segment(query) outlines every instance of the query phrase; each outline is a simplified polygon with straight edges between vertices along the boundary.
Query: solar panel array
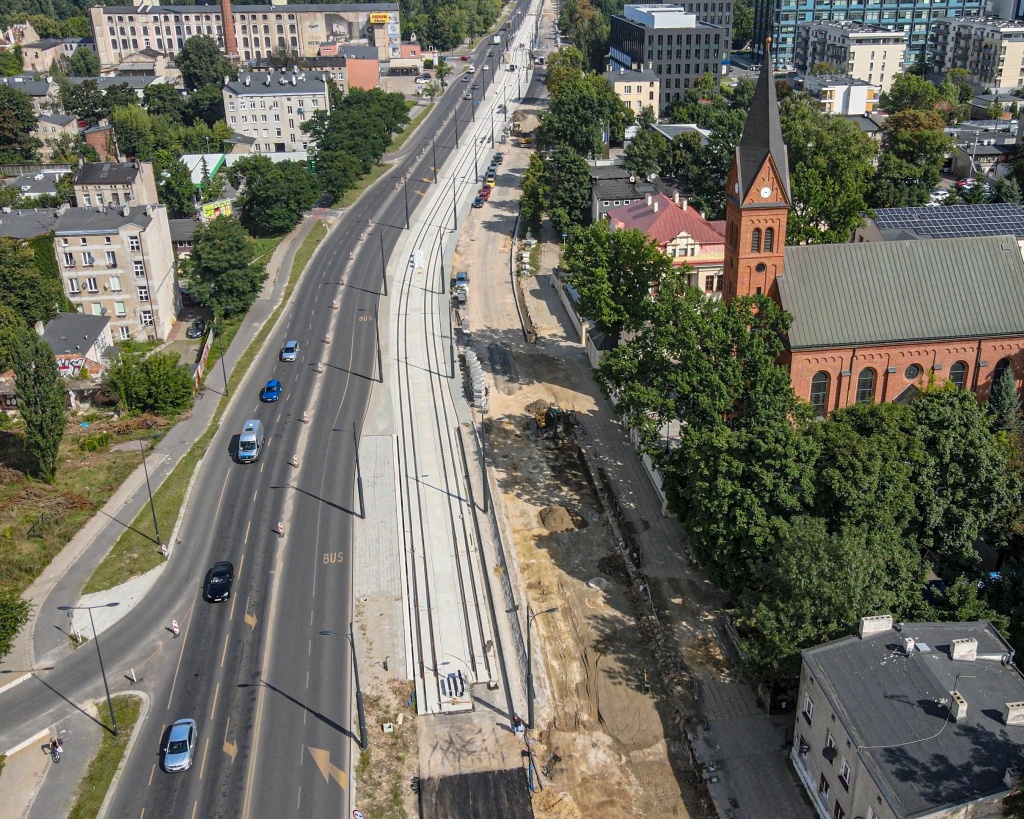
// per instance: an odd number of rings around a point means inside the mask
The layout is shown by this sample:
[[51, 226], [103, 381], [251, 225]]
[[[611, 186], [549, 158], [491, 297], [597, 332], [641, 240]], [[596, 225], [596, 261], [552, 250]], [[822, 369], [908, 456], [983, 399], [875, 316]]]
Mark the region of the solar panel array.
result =
[[875, 222], [880, 230], [902, 230], [914, 232], [936, 238], [953, 238], [1010, 234], [1019, 237], [1024, 236], [1024, 206], [1002, 203], [996, 204], [962, 205], [935, 207], [911, 207], [880, 209], [876, 211]]

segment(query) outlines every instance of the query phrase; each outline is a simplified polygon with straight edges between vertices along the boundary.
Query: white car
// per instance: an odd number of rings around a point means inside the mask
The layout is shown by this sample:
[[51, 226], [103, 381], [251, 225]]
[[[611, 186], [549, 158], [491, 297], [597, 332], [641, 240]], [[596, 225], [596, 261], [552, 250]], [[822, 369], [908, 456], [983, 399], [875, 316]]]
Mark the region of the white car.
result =
[[469, 66], [468, 71], [468, 73], [473, 74], [474, 74], [476, 70], [474, 66]]

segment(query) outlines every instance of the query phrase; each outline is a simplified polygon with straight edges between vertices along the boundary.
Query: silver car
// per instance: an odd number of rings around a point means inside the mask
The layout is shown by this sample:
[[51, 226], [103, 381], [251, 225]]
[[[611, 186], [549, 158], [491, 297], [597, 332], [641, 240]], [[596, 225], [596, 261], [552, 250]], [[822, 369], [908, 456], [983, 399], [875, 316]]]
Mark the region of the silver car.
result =
[[289, 340], [283, 347], [280, 352], [280, 360], [284, 362], [293, 362], [297, 360], [297, 356], [299, 352], [299, 343], [293, 340]]
[[192, 765], [197, 739], [197, 729], [196, 722], [191, 719], [183, 719], [175, 722], [171, 727], [168, 737], [168, 742], [163, 751], [164, 770], [168, 772], [181, 772], [189, 769]]

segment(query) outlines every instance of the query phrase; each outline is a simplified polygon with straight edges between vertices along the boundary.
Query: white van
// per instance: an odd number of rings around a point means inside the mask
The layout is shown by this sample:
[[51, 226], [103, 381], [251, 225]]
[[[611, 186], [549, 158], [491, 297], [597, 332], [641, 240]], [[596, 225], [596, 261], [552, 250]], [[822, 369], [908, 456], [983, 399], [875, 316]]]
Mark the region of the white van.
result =
[[239, 436], [237, 458], [240, 463], [253, 463], [259, 460], [265, 440], [264, 428], [260, 420], [246, 420], [243, 430]]

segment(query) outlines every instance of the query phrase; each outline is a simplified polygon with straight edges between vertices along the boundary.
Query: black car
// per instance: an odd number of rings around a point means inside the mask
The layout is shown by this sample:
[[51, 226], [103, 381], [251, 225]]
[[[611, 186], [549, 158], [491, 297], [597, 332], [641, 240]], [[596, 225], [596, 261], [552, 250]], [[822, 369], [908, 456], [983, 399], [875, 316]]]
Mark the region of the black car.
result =
[[196, 318], [186, 330], [186, 338], [191, 339], [197, 339], [203, 336], [206, 331], [206, 325], [204, 320], [200, 318]]
[[484, 204], [485, 200], [481, 197], [478, 196], [473, 200], [472, 205], [473, 208], [482, 208]]
[[234, 573], [233, 564], [227, 561], [222, 561], [215, 564], [207, 573], [204, 592], [206, 599], [211, 602], [217, 602], [227, 600], [230, 596]]

